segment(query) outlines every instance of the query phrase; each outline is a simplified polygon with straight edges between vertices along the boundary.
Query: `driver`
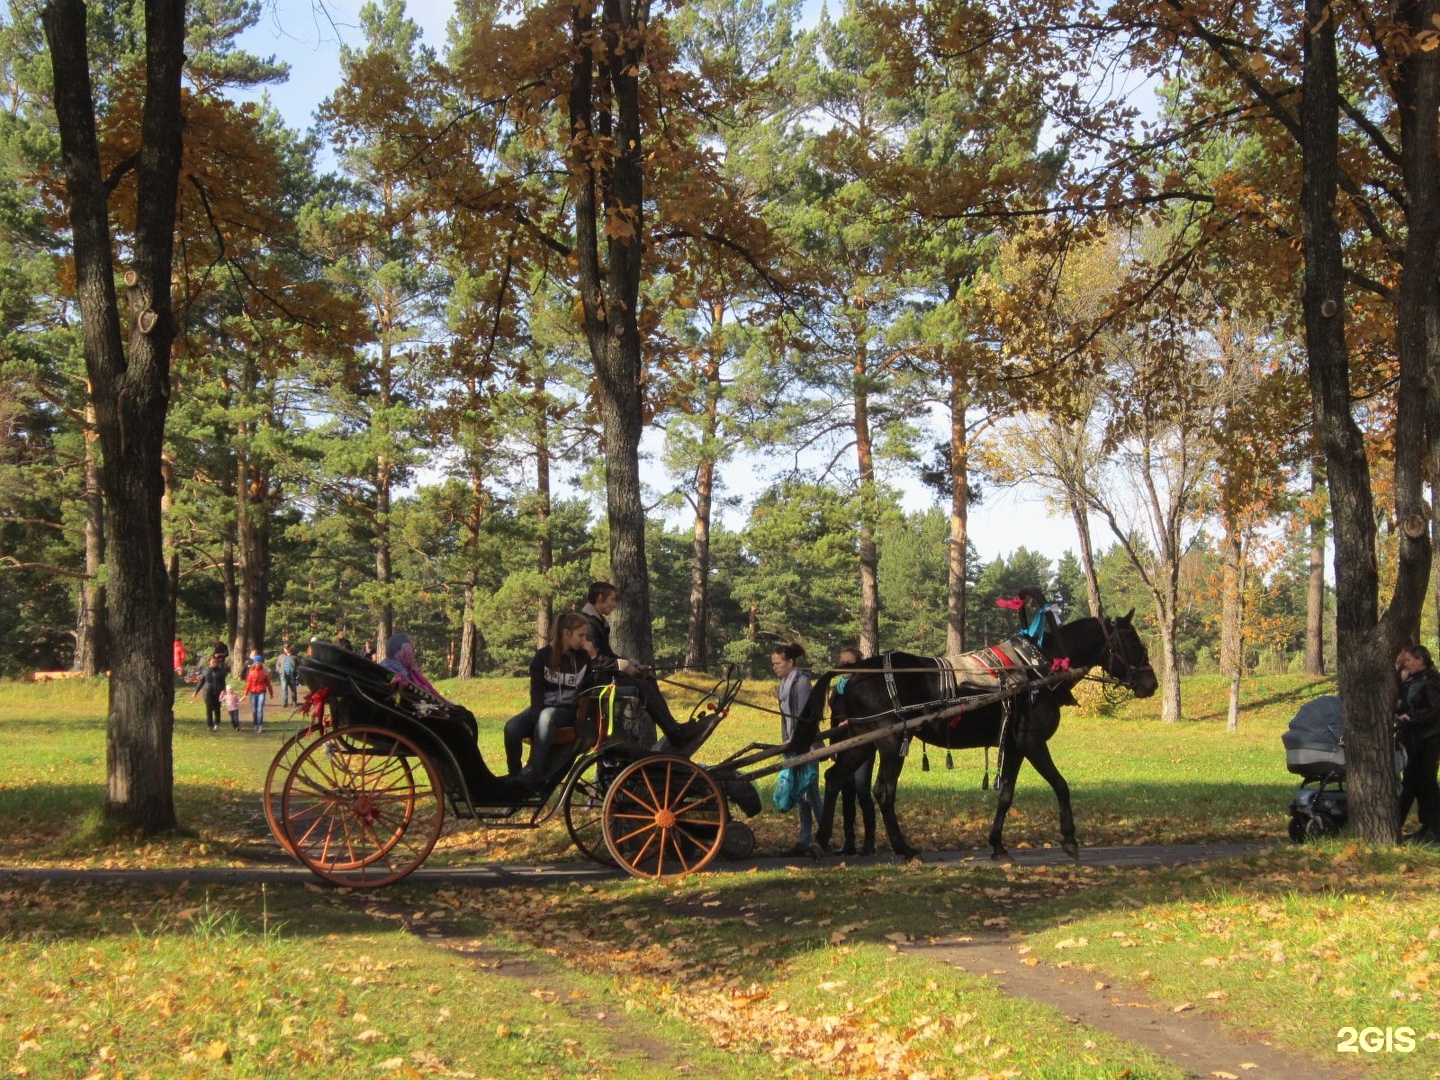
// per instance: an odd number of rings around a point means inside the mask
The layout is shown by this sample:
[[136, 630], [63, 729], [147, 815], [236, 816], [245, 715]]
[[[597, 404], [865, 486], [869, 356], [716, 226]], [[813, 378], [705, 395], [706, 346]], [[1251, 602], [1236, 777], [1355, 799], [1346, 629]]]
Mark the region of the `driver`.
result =
[[664, 732], [672, 750], [685, 756], [714, 726], [704, 718], [681, 725], [675, 720], [650, 669], [632, 660], [617, 655], [611, 647], [608, 618], [618, 606], [618, 588], [610, 582], [591, 582], [587, 594], [587, 601], [579, 613], [589, 625], [587, 648], [596, 682], [605, 682], [612, 678], [617, 685], [638, 688], [647, 713]]

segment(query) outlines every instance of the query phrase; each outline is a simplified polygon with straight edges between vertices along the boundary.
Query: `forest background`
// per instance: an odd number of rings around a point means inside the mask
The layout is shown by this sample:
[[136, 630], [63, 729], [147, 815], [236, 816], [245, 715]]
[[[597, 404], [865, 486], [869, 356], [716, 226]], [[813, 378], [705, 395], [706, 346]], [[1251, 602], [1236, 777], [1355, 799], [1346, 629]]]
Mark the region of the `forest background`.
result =
[[[1070, 611], [1139, 609], [1179, 711], [1178, 672], [1324, 666], [1326, 486], [1310, 431], [1296, 293], [1292, 155], [1257, 118], [1222, 102], [1195, 61], [1126, 59], [1153, 86], [1154, 102], [1139, 109], [1114, 90], [1135, 80], [1098, 66], [1057, 85], [1004, 55], [979, 65], [913, 8], [847, 5], [804, 21], [798, 4], [700, 0], [653, 21], [652, 180], [641, 306], [647, 567], [654, 656], [663, 666], [760, 665], [776, 640], [802, 640], [822, 663], [843, 642], [937, 653], [978, 646], [1013, 630], [993, 600], [1035, 584]], [[190, 5], [184, 174], [176, 228], [177, 335], [164, 460], [166, 551], [178, 634], [196, 650], [220, 634], [236, 654], [345, 631], [355, 642], [411, 631], [432, 667], [463, 675], [519, 671], [555, 612], [577, 604], [589, 579], [611, 577], [601, 407], [575, 300], [568, 180], [557, 166], [557, 123], [523, 109], [523, 36], [545, 11], [460, 4], [446, 44], [432, 51], [398, 2], [368, 5], [315, 130], [295, 131], [256, 92], [287, 72], [235, 45], [263, 10], [247, 0], [206, 0]], [[81, 354], [45, 45], [32, 4], [12, 0], [0, 40], [4, 103], [0, 132], [0, 365], [0, 675], [56, 667], [104, 670], [104, 546], [94, 424]], [[94, 4], [89, 26], [104, 149], [119, 198], [136, 134], [143, 40], [138, 4]], [[967, 529], [970, 505], [1015, 484], [1041, 494], [1075, 526], [1074, 554], [992, 553]], [[1386, 491], [1395, 361], [1383, 315], [1359, 308], [1357, 395], [1379, 493]], [[764, 488], [747, 499], [729, 479], [744, 458], [765, 462]], [[902, 477], [920, 478], [936, 505], [905, 510]], [[622, 237], [636, 222], [610, 211], [603, 231]], [[1378, 556], [1394, 563], [1382, 516]]]

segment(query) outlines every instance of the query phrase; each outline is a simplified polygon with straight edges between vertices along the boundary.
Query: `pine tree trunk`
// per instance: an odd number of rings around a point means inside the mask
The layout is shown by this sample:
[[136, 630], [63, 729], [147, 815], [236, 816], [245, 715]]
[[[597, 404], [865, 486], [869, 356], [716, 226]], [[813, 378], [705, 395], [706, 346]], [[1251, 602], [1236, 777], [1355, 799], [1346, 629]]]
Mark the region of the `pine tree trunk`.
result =
[[[1325, 513], [1317, 505], [1310, 518], [1309, 527], [1310, 542], [1307, 595], [1304, 670], [1307, 675], [1320, 676], [1325, 675], [1324, 648], [1324, 618], [1325, 596], [1324, 560], [1326, 541]], [[1323, 459], [1312, 462], [1311, 473], [1311, 497], [1318, 505], [1324, 490]]]
[[967, 408], [963, 380], [959, 371], [952, 370], [950, 374], [950, 432], [951, 504], [947, 568], [947, 617], [946, 652], [952, 659], [966, 652], [967, 642], [968, 509], [969, 505]]
[[462, 627], [456, 675], [461, 679], [471, 679], [475, 677], [476, 636], [476, 625], [474, 601], [476, 591], [475, 570], [467, 570], [467, 578], [463, 591]]
[[719, 428], [720, 366], [723, 353], [723, 327], [724, 305], [716, 302], [711, 310], [711, 338], [709, 354], [701, 373], [704, 402], [704, 422], [696, 480], [687, 643], [684, 668], [693, 671], [704, 671], [708, 665], [708, 588], [710, 572], [710, 535], [716, 465], [714, 448]]
[[87, 402], [85, 410], [84, 455], [84, 484], [86, 515], [84, 531], [85, 551], [85, 578], [79, 591], [76, 668], [88, 677], [98, 675], [108, 667], [105, 627], [105, 590], [102, 573], [105, 557], [104, 532], [104, 506], [96, 457], [98, 451], [94, 405]]
[[549, 416], [545, 382], [542, 375], [535, 382], [536, 394], [535, 442], [537, 475], [536, 542], [536, 564], [542, 583], [542, 591], [537, 605], [536, 622], [536, 636], [537, 646], [550, 640], [554, 606], [550, 583], [550, 577], [554, 564], [551, 524], [552, 505], [551, 484], [551, 455], [549, 435]]
[[708, 665], [708, 591], [710, 560], [710, 531], [715, 464], [707, 458], [700, 463], [697, 474], [691, 567], [691, 579], [687, 644], [684, 666], [688, 671], [704, 671]]
[[857, 350], [852, 373], [854, 427], [858, 474], [859, 512], [859, 532], [858, 547], [860, 590], [859, 647], [863, 658], [875, 655], [880, 649], [878, 577], [878, 554], [875, 538], [875, 525], [877, 515], [874, 462], [868, 411], [869, 401], [866, 387], [867, 359], [863, 348]]
[[184, 2], [153, 0], [146, 2], [146, 84], [137, 171], [136, 223], [130, 255], [135, 276], [127, 291], [128, 343], [122, 336], [105, 184], [102, 178], [87, 53], [86, 8], [82, 0], [51, 0], [42, 15], [50, 56], [73, 243], [82, 338], [101, 448], [100, 483], [106, 500], [107, 622], [112, 640], [105, 816], [110, 822], [151, 834], [175, 827], [172, 749], [174, 687], [170, 653], [174, 628], [164, 556], [161, 462], [170, 389], [170, 352], [175, 332], [170, 291], [182, 124], [180, 79], [184, 58]]
[[394, 633], [394, 610], [391, 589], [393, 578], [389, 524], [391, 495], [392, 471], [385, 455], [380, 454], [376, 464], [375, 560], [376, 581], [381, 587], [382, 598], [377, 614], [375, 633], [377, 649], [383, 650], [385, 644]]

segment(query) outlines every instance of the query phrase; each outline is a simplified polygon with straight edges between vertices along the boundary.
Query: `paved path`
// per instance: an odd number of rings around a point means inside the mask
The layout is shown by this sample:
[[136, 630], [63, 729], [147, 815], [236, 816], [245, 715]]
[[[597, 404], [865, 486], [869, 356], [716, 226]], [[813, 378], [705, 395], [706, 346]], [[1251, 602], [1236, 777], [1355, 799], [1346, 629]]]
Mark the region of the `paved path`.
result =
[[1028, 964], [1021, 952], [1023, 939], [986, 936], [952, 943], [906, 946], [903, 951], [921, 953], [951, 964], [980, 978], [990, 980], [1007, 995], [1029, 998], [1060, 1010], [1066, 1017], [1143, 1046], [1185, 1070], [1190, 1077], [1243, 1077], [1249, 1080], [1338, 1080], [1357, 1076], [1355, 1069], [1284, 1050], [1255, 1039], [1243, 1038], [1219, 1022], [1189, 1009], [1177, 1013], [1164, 1003], [1154, 1001], [1143, 988], [1129, 985], [1115, 986], [1077, 968], [1059, 968], [1043, 962]]
[[[321, 884], [320, 880], [299, 865], [133, 869], [0, 867], [0, 881], [39, 881], [173, 885], [184, 883], [211, 884]], [[546, 864], [481, 864], [453, 867], [421, 867], [407, 879], [419, 883], [488, 888], [598, 881], [624, 876], [618, 869], [587, 862]], [[1081, 864], [1100, 866], [1166, 866], [1236, 857], [1264, 850], [1264, 844], [1200, 844], [1188, 845], [1092, 847], [1081, 850]], [[837, 867], [842, 863], [862, 865], [894, 861], [891, 855], [879, 854], [867, 857], [838, 857], [817, 862], [804, 858], [767, 856], [731, 861], [718, 860], [705, 872], [728, 872], [816, 865]], [[1015, 865], [1069, 865], [1073, 863], [1060, 848], [1011, 851]], [[926, 852], [922, 857], [924, 863], [949, 864], [968, 862], [990, 864], [988, 850]]]

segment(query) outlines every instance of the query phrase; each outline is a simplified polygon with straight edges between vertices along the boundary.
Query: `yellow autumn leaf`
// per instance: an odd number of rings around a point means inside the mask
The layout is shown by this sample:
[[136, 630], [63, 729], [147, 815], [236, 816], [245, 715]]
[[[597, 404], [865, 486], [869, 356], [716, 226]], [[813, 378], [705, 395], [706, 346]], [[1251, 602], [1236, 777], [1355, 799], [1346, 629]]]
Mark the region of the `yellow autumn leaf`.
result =
[[207, 1044], [203, 1051], [203, 1058], [212, 1061], [231, 1061], [231, 1051], [227, 1041], [216, 1039]]

